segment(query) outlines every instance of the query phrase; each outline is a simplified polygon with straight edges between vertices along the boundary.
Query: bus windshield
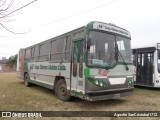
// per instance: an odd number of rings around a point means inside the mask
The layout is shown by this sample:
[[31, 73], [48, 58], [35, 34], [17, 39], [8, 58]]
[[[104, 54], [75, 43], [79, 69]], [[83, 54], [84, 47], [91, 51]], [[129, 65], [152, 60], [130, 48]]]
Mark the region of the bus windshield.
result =
[[158, 50], [158, 71], [160, 74], [160, 50]]
[[[105, 68], [110, 67], [116, 63], [117, 62], [119, 62], [132, 63], [131, 56], [131, 52], [130, 39], [124, 37], [116, 36], [111, 34], [94, 31], [90, 31], [89, 34], [89, 38], [87, 42], [87, 64], [90, 66], [101, 67]], [[119, 53], [117, 55], [118, 60], [116, 60], [116, 54], [115, 45], [115, 41], [118, 46], [118, 51]], [[119, 54], [121, 55], [118, 55]]]

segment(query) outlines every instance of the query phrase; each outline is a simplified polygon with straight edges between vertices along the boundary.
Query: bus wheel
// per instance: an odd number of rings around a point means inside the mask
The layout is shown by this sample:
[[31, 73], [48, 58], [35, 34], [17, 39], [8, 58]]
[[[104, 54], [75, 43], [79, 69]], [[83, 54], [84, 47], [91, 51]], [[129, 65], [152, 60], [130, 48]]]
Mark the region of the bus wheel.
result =
[[69, 94], [68, 96], [66, 84], [64, 80], [62, 79], [61, 79], [59, 80], [58, 81], [55, 87], [55, 93], [58, 98], [63, 101], [67, 101], [66, 102], [70, 100], [71, 96]]
[[26, 87], [30, 87], [31, 85], [32, 84], [28, 82], [29, 77], [30, 76], [26, 73], [24, 77], [24, 83]]

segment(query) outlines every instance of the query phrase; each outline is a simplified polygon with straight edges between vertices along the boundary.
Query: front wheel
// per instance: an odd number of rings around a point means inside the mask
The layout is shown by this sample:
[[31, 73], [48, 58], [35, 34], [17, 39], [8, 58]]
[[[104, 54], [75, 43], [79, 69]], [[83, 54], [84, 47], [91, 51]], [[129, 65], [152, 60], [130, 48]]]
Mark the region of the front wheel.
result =
[[67, 87], [65, 81], [62, 79], [58, 80], [58, 81], [55, 87], [55, 93], [58, 98], [63, 101], [67, 101], [66, 102], [70, 100], [71, 98], [72, 97], [68, 94], [67, 89]]
[[29, 77], [30, 76], [26, 73], [24, 77], [24, 83], [26, 87], [30, 87], [31, 85], [32, 84], [28, 82]]

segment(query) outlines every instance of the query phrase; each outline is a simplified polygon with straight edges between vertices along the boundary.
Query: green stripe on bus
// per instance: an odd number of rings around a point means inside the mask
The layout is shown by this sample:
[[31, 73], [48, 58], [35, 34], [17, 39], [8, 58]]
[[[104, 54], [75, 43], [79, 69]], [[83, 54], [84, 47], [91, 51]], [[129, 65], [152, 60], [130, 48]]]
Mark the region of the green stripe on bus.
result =
[[90, 76], [90, 68], [84, 68], [84, 76]]

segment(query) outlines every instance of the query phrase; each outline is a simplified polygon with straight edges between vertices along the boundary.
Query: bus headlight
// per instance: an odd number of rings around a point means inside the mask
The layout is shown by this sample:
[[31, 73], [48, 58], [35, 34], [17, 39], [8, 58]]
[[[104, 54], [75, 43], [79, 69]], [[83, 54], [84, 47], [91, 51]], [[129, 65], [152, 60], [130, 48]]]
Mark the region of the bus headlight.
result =
[[132, 85], [134, 82], [134, 78], [129, 78], [128, 81], [128, 85]]
[[100, 86], [103, 87], [104, 86], [103, 82], [100, 82]]
[[105, 88], [106, 87], [105, 83], [101, 80], [97, 79], [89, 78], [87, 79], [93, 84], [98, 87], [104, 87]]
[[97, 80], [95, 80], [95, 85], [99, 85], [99, 81]]

